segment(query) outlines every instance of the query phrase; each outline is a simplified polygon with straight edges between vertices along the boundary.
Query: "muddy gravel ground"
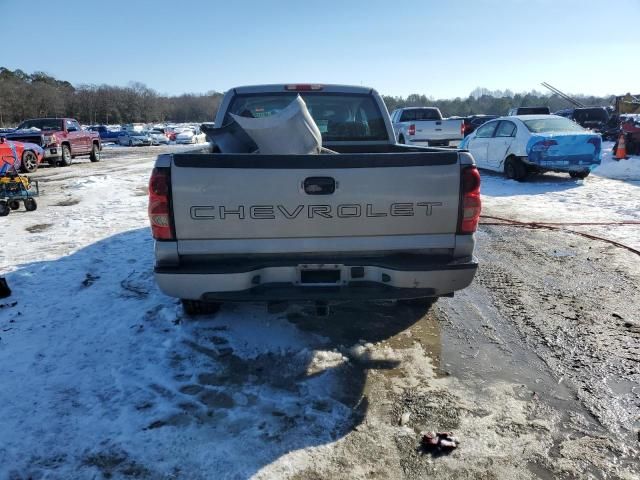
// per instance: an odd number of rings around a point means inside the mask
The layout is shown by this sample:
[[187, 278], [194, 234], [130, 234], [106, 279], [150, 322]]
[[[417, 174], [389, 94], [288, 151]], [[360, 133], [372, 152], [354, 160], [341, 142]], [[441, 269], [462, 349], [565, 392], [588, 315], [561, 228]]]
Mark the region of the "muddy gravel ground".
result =
[[[364, 335], [368, 358], [353, 365], [366, 370], [364, 392], [367, 408], [354, 430], [317, 459], [319, 467], [299, 473], [296, 478], [335, 478], [341, 471], [358, 478], [590, 478], [640, 478], [639, 446], [640, 392], [640, 324], [638, 316], [640, 272], [638, 258], [615, 247], [558, 232], [533, 231], [496, 226], [480, 228], [478, 255], [481, 267], [473, 285], [452, 299], [442, 299], [429, 311], [406, 307], [392, 311], [359, 312], [361, 331], [353, 324], [354, 313], [336, 308], [333, 320], [353, 331], [353, 339]], [[453, 431], [462, 440], [458, 449], [449, 454], [426, 452], [419, 446], [421, 431]], [[386, 316], [391, 323], [370, 320]], [[371, 329], [382, 328], [377, 339]], [[350, 344], [345, 338], [337, 343]]]
[[[337, 383], [319, 399], [299, 398], [320, 415], [339, 406], [346, 412], [339, 427], [316, 436], [330, 439], [294, 451], [289, 432], [314, 432], [314, 417], [288, 412], [272, 412], [269, 421], [279, 421], [280, 430], [262, 439], [282, 454], [252, 474], [257, 478], [324, 479], [347, 478], [372, 479], [422, 479], [426, 478], [491, 479], [561, 478], [640, 479], [640, 292], [640, 257], [614, 246], [558, 231], [530, 230], [508, 226], [481, 226], [477, 236], [479, 272], [472, 286], [452, 298], [441, 299], [431, 308], [387, 303], [333, 305], [330, 316], [318, 317], [311, 305], [272, 306], [269, 316], [282, 319], [300, 331], [325, 337], [324, 350], [337, 353], [343, 360], [333, 369]], [[197, 321], [177, 317], [174, 324], [188, 325], [191, 335], [186, 347], [196, 356], [215, 359], [215, 369], [188, 373], [179, 357], [166, 377], [192, 379], [173, 395], [191, 396], [198, 401], [182, 401], [180, 414], [159, 418], [145, 428], [174, 432], [178, 439], [184, 426], [194, 422], [213, 422], [220, 411], [229, 408], [249, 384], [263, 383], [295, 400], [298, 386], [315, 374], [313, 361], [296, 365], [295, 353], [258, 355], [249, 361], [235, 354], [218, 333], [225, 329], [209, 320]], [[164, 148], [106, 149], [101, 164], [82, 162], [69, 168], [42, 168], [35, 176], [52, 188], [64, 188], [65, 181], [87, 172], [112, 174], [127, 163], [147, 161]], [[186, 474], [160, 475], [142, 458], [128, 459], [126, 452], [87, 455], [82, 461], [96, 470], [98, 478], [243, 478], [242, 474], [220, 472], [190, 477]], [[420, 447], [421, 434], [427, 431], [453, 431], [461, 445], [451, 452], [431, 452]], [[37, 233], [52, 228], [49, 223], [33, 227]], [[242, 431], [228, 431], [228, 436], [238, 437]]]

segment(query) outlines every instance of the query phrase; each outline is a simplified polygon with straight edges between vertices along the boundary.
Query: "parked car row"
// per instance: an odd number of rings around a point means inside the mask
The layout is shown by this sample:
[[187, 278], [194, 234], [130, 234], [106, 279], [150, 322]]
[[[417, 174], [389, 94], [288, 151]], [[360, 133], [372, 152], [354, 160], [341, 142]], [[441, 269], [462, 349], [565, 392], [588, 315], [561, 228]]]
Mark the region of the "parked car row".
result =
[[158, 125], [150, 127], [140, 124], [131, 124], [120, 126], [99, 125], [83, 127], [73, 118], [37, 118], [23, 121], [16, 129], [0, 129], [0, 138], [7, 139], [3, 146], [3, 151], [9, 148], [13, 158], [18, 160], [21, 171], [29, 173], [35, 172], [41, 163], [45, 161], [54, 166], [69, 166], [75, 157], [88, 156], [92, 162], [99, 162], [103, 143], [114, 143], [125, 146], [164, 145], [174, 142], [182, 144], [196, 144], [206, 142], [206, 136], [198, 126], [166, 126]]
[[394, 110], [391, 116], [397, 143], [424, 146], [449, 146], [453, 140], [463, 139], [458, 148], [467, 149], [472, 153], [479, 167], [504, 173], [507, 178], [522, 181], [530, 174], [552, 171], [569, 173], [572, 178], [585, 178], [600, 162], [602, 136], [607, 137], [608, 129], [616, 129], [610, 136], [616, 138], [621, 129], [619, 121], [614, 126], [606, 107], [575, 108], [552, 115], [547, 106], [529, 106], [510, 109], [506, 116], [488, 115], [473, 115], [463, 118], [444, 119], [438, 109], [433, 107], [411, 107]]
[[121, 126], [111, 127], [100, 125], [87, 127], [87, 129], [98, 133], [103, 143], [109, 142], [129, 146], [156, 145], [167, 144], [173, 141], [184, 144], [199, 143], [206, 142], [206, 135], [201, 131], [199, 126], [156, 126], [150, 127], [140, 123], [135, 123]]
[[[102, 144], [98, 133], [83, 129], [75, 119], [67, 118], [38, 118], [24, 121], [15, 129], [9, 132], [5, 132], [0, 135], [8, 140], [25, 145], [33, 145], [42, 149], [42, 158], [38, 160], [39, 156], [36, 152], [36, 158], [29, 156], [22, 159], [22, 170], [28, 172], [32, 172], [36, 170], [42, 161], [46, 160], [51, 166], [69, 166], [77, 156], [89, 156], [92, 162], [99, 162], [101, 153]], [[36, 151], [31, 147], [27, 147], [27, 151]]]

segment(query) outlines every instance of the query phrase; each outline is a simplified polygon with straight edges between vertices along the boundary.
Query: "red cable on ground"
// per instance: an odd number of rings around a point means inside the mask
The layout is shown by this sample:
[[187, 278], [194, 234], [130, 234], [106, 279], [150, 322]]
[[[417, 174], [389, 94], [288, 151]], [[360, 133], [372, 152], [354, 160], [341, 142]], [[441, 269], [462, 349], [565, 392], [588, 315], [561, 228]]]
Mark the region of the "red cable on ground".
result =
[[[567, 225], [578, 226], [582, 225], [586, 226], [593, 225], [597, 226], [610, 225], [640, 225], [640, 221], [635, 221], [631, 220], [614, 222], [546, 222], [542, 221], [532, 222], [522, 222], [515, 220], [500, 217], [485, 215], [481, 215], [481, 218], [487, 218], [504, 222], [521, 224], [552, 225]], [[482, 223], [487, 225], [490, 223]]]
[[590, 234], [559, 227], [565, 225], [586, 225], [640, 225], [640, 221], [603, 222], [568, 222], [564, 223], [560, 222], [523, 222], [505, 218], [486, 215], [481, 215], [481, 218], [487, 218], [495, 220], [499, 220], [499, 222], [480, 222], [480, 225], [499, 226], [510, 226], [523, 228], [540, 229], [544, 229], [562, 231], [575, 234], [589, 239], [602, 241], [627, 250], [640, 256], [640, 250], [639, 250], [616, 241]]

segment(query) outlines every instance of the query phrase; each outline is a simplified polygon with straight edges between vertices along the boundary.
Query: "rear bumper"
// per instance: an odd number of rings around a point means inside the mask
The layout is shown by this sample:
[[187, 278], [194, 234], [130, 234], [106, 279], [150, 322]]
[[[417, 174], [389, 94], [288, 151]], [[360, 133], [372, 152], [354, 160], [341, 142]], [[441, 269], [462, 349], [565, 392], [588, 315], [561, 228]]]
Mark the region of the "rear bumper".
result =
[[[390, 257], [375, 259], [340, 259], [338, 263], [318, 263], [320, 259], [312, 259], [313, 263], [271, 262], [251, 265], [249, 261], [242, 264], [226, 262], [201, 262], [175, 267], [155, 267], [155, 278], [161, 290], [166, 294], [177, 298], [216, 301], [318, 300], [323, 299], [391, 299], [449, 295], [468, 286], [472, 281], [477, 269], [475, 258], [460, 262], [443, 263], [423, 258]], [[336, 281], [329, 284], [304, 283], [302, 272], [325, 270], [336, 271]]]
[[599, 158], [592, 155], [578, 155], [552, 156], [541, 157], [533, 155], [524, 158], [524, 162], [543, 171], [568, 172], [574, 172], [589, 171], [600, 165], [601, 161]]
[[436, 139], [414, 138], [409, 138], [409, 143], [413, 145], [420, 146], [449, 146], [453, 142], [459, 142], [463, 139], [460, 137], [455, 138], [446, 138]]

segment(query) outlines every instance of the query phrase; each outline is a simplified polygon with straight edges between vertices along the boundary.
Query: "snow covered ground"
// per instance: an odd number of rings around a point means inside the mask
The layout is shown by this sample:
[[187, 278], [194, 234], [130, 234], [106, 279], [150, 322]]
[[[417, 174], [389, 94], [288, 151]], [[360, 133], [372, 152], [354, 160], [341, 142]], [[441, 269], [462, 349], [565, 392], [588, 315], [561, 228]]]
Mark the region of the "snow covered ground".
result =
[[[640, 221], [640, 157], [631, 157], [627, 160], [617, 161], [612, 158], [611, 150], [612, 142], [604, 142], [602, 164], [597, 168], [584, 180], [571, 180], [567, 174], [547, 174], [529, 177], [524, 183], [508, 180], [502, 175], [489, 172], [482, 172], [483, 212], [520, 221], [555, 222], [603, 222]], [[620, 226], [571, 226], [567, 227], [618, 241], [640, 250], [640, 225]]]
[[[332, 396], [333, 381], [344, 369], [346, 356], [323, 348], [326, 340], [312, 333], [303, 333], [281, 316], [265, 314], [264, 307], [245, 306], [225, 309], [213, 320], [187, 323], [177, 302], [160, 294], [152, 278], [153, 244], [147, 224], [145, 190], [153, 157], [140, 162], [119, 165], [117, 174], [89, 165], [85, 177], [60, 169], [44, 184], [37, 212], [15, 211], [7, 219], [0, 240], [4, 246], [0, 272], [6, 274], [14, 295], [0, 305], [0, 478], [38, 478], [47, 471], [51, 478], [95, 478], [97, 472], [107, 475], [158, 478], [211, 478], [210, 472], [221, 472], [217, 478], [246, 478], [289, 451], [336, 439], [353, 412]], [[178, 435], [166, 425], [182, 427]], [[267, 448], [270, 439], [280, 439]]]
[[[302, 470], [345, 433], [344, 428], [353, 425], [365, 379], [355, 374], [351, 363], [369, 347], [341, 349], [315, 331], [297, 328], [289, 316], [265, 313], [262, 305], [227, 306], [213, 319], [189, 323], [176, 301], [160, 294], [152, 278], [152, 244], [146, 218], [146, 185], [154, 157], [125, 154], [97, 165], [85, 163], [65, 169], [42, 169], [42, 195], [37, 212], [17, 211], [2, 220], [0, 273], [6, 276], [15, 295], [0, 302], [0, 478], [94, 478], [102, 476], [164, 478], [269, 478]], [[640, 219], [640, 177], [637, 157], [625, 169], [606, 160], [601, 170], [582, 182], [558, 175], [544, 175], [525, 183], [509, 182], [499, 175], [483, 174], [484, 211], [519, 220], [556, 221]], [[638, 226], [592, 229], [640, 248]], [[432, 373], [427, 359], [420, 357], [427, 378]], [[533, 433], [526, 448], [538, 448]], [[495, 438], [499, 448], [509, 447], [505, 439]], [[351, 385], [355, 392], [343, 392], [344, 385]], [[393, 355], [380, 361], [398, 360]]]

